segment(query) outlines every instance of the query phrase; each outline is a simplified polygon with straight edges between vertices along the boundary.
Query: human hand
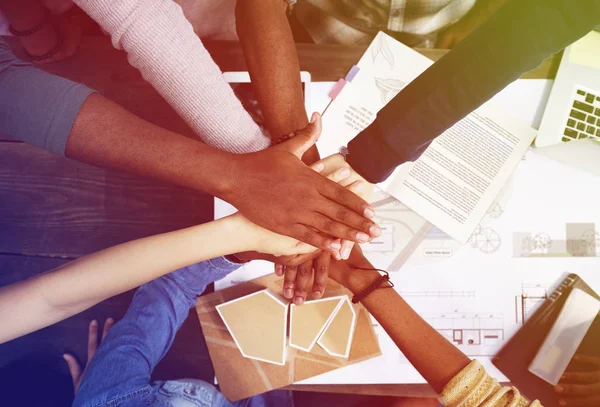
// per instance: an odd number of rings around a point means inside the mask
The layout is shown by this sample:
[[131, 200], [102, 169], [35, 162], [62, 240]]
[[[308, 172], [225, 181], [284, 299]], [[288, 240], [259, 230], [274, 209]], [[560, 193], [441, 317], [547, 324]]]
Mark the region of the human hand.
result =
[[[285, 266], [276, 263], [275, 273], [280, 276], [285, 274], [284, 283], [284, 296], [289, 299], [293, 299], [296, 305], [302, 305], [307, 298], [309, 285], [313, 279], [312, 292], [312, 299], [320, 299], [325, 291], [331, 257], [330, 253], [324, 252], [317, 257], [299, 265]], [[366, 181], [351, 168], [340, 154], [335, 154], [313, 164], [321, 166], [320, 173], [352, 191], [362, 198], [368, 201], [374, 187]], [[354, 241], [342, 240], [341, 245], [341, 252], [337, 259], [348, 259], [354, 245]]]
[[261, 253], [254, 251], [250, 251], [235, 253], [235, 257], [244, 263], [255, 260], [262, 260], [274, 263], [278, 266], [282, 267], [281, 275], [283, 275], [283, 269], [287, 266], [297, 266], [319, 256], [324, 251], [320, 250], [317, 250], [310, 253], [291, 255], [277, 256], [270, 254]]
[[337, 254], [341, 248], [341, 244], [336, 238], [342, 238], [360, 242], [365, 242], [381, 235], [381, 229], [373, 223], [374, 212], [368, 203], [343, 187], [323, 177], [307, 166], [300, 159], [306, 150], [314, 144], [321, 131], [320, 115], [314, 114], [311, 123], [290, 140], [262, 151], [238, 156], [231, 169], [230, 179], [236, 180], [228, 191], [223, 194], [223, 198], [234, 205], [250, 220], [263, 227], [278, 233], [290, 236], [316, 247]]
[[[90, 321], [88, 339], [88, 351], [87, 360], [83, 370], [83, 372], [76, 358], [72, 355], [68, 354], [64, 354], [63, 357], [67, 363], [73, 381], [74, 391], [76, 395], [79, 388], [83, 377], [84, 377], [86, 369], [97, 350], [99, 345], [98, 340], [98, 324], [97, 320]], [[101, 341], [103, 341], [109, 330], [114, 324], [114, 320], [111, 318], [107, 318], [104, 324]]]
[[276, 257], [283, 256], [293, 256], [311, 253], [318, 249], [288, 236], [281, 235], [261, 227], [255, 224], [246, 218], [239, 212], [231, 216], [236, 223], [236, 229], [235, 233], [239, 234], [247, 244], [245, 251], [252, 252], [257, 252], [263, 254], [272, 255]]
[[560, 395], [559, 406], [591, 407], [600, 405], [600, 358], [591, 356], [579, 355], [575, 355], [574, 360], [574, 370], [570, 366], [568, 371], [563, 374], [559, 383], [554, 389]]

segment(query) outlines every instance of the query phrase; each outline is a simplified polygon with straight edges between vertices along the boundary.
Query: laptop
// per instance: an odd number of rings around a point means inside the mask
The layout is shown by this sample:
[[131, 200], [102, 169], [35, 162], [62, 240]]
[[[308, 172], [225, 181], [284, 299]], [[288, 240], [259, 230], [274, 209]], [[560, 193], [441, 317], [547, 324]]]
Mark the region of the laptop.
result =
[[549, 98], [535, 143], [535, 147], [543, 147], [561, 143], [568, 143], [576, 140], [589, 138], [600, 142], [600, 31], [595, 30], [565, 49]]
[[[540, 148], [539, 152], [573, 165], [593, 172], [600, 175], [600, 130], [600, 31], [595, 30], [565, 49], [542, 119], [537, 137], [534, 144]], [[596, 163], [588, 163], [593, 159]]]

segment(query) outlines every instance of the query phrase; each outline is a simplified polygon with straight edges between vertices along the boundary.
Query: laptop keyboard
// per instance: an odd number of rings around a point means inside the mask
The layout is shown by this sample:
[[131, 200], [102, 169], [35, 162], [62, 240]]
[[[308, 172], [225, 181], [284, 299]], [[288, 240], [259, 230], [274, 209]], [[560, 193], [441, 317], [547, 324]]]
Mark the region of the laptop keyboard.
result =
[[562, 141], [567, 142], [578, 139], [591, 138], [600, 141], [600, 92], [595, 92], [585, 89], [577, 88], [570, 112], [563, 134]]

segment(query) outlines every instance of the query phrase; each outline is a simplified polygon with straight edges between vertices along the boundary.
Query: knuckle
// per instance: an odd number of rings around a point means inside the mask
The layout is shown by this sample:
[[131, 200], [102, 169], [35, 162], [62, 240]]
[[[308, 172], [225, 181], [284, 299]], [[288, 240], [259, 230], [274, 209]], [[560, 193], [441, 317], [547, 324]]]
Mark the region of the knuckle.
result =
[[345, 189], [341, 188], [343, 187], [339, 187], [335, 189], [335, 193], [334, 194], [336, 201], [342, 204], [346, 203], [347, 199], [347, 195]]
[[325, 265], [321, 265], [317, 268], [316, 272], [321, 275], [327, 275], [329, 270], [329, 267]]
[[350, 215], [349, 211], [345, 208], [342, 207], [342, 208], [337, 209], [336, 214], [336, 219], [337, 219], [343, 222], [347, 221]]
[[299, 270], [298, 274], [303, 277], [309, 276], [312, 271], [312, 267], [308, 266], [303, 266], [299, 268]]
[[308, 231], [302, 233], [301, 238], [302, 241], [305, 242], [314, 246], [318, 242], [316, 238], [312, 232]]
[[332, 231], [334, 227], [334, 223], [331, 219], [327, 218], [323, 218], [321, 222], [321, 230], [323, 231], [330, 232]]

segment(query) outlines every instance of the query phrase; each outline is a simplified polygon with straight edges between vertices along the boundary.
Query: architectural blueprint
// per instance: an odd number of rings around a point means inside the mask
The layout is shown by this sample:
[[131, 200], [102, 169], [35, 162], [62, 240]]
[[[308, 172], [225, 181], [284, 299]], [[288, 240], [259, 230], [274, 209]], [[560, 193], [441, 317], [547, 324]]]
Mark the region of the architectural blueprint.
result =
[[[471, 240], [462, 247], [431, 225], [425, 231], [423, 220], [399, 202], [387, 199], [382, 192], [374, 194], [378, 219], [391, 239], [382, 239], [381, 243], [364, 248], [366, 256], [379, 267], [392, 266], [395, 259], [406, 262], [399, 269], [390, 273], [398, 291], [431, 325], [472, 358], [478, 358], [491, 374], [502, 381], [506, 378], [491, 364], [491, 358], [522, 325], [564, 275], [575, 272], [595, 290], [600, 292], [600, 258], [593, 256], [548, 257], [515, 255], [515, 234], [538, 236], [536, 243], [541, 249], [550, 241], [567, 241], [567, 225], [594, 225], [595, 234], [582, 232], [579, 240], [598, 250], [596, 233], [600, 230], [600, 189], [597, 177], [541, 156], [531, 149], [517, 168], [509, 185], [492, 206]], [[425, 383], [383, 330], [373, 321], [384, 356], [312, 378], [306, 383]], [[547, 81], [516, 81], [496, 97], [507, 111], [535, 126], [539, 121], [539, 113], [549, 89]], [[218, 289], [273, 272], [273, 264], [257, 261], [248, 264], [215, 284]], [[236, 210], [223, 201], [215, 200], [215, 217], [222, 217]], [[408, 243], [414, 245], [414, 250], [408, 258], [400, 256]]]

